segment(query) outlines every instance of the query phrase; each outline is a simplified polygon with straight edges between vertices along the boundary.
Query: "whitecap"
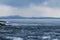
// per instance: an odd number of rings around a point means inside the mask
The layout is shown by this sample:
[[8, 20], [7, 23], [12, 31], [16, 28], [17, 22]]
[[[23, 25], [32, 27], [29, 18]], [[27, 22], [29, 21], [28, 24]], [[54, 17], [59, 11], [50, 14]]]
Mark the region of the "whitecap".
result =
[[6, 37], [7, 39], [18, 40], [23, 40], [23, 38], [17, 37], [8, 37], [10, 36]]

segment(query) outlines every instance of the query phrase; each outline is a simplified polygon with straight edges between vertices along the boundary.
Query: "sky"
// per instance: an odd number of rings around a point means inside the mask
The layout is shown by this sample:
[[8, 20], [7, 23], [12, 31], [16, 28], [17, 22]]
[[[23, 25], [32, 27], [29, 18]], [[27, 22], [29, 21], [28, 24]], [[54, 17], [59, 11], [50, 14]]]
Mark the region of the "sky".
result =
[[60, 0], [0, 0], [0, 16], [6, 16], [17, 15], [27, 17], [60, 17]]

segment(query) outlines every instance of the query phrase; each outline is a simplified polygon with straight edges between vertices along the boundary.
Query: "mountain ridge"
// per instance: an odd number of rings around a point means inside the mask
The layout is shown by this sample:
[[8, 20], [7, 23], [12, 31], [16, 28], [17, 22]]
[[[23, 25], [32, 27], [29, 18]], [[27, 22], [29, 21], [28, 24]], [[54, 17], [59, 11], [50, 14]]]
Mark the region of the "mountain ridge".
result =
[[0, 19], [60, 19], [60, 18], [50, 17], [25, 17], [16, 15], [14, 16], [4, 16], [0, 17]]

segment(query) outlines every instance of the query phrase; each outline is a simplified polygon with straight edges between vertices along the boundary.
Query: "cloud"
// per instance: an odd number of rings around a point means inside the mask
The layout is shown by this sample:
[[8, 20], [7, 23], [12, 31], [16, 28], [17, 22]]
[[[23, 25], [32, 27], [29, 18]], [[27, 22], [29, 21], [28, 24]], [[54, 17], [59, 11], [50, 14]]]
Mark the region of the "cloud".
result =
[[33, 16], [38, 17], [42, 17], [40, 16], [45, 17], [60, 17], [60, 8], [52, 8], [48, 6], [44, 5], [44, 6], [39, 5], [39, 6], [34, 5], [30, 5], [28, 8], [23, 10], [23, 14], [20, 15], [25, 16], [31, 16], [35, 17]]
[[41, 3], [45, 0], [0, 0], [0, 4], [11, 5], [9, 6], [20, 7], [24, 7], [29, 6], [30, 3], [39, 4], [37, 3]]
[[[10, 15], [16, 15], [21, 12], [19, 12], [20, 10], [19, 8], [13, 7], [14, 6], [4, 5], [2, 4], [2, 5], [0, 5], [0, 16], [10, 16]], [[16, 14], [17, 13], [17, 14]]]
[[10, 14], [11, 8], [11, 7], [4, 5], [0, 5], [0, 16], [12, 15]]
[[53, 7], [60, 7], [60, 0], [45, 0], [45, 2], [46, 2], [48, 6]]
[[[56, 2], [56, 0], [53, 0], [53, 1], [52, 0], [46, 0], [46, 1], [44, 1], [44, 2], [38, 5], [36, 5], [34, 3], [31, 3], [28, 7], [23, 7], [22, 9], [21, 7], [13, 7], [13, 6], [5, 5], [5, 4], [2, 5], [2, 4], [0, 5], [0, 16], [9, 16], [9, 15], [20, 15], [20, 16], [25, 16], [25, 17], [60, 17], [60, 7], [59, 6], [60, 4], [59, 4], [59, 0]], [[56, 3], [58, 3], [56, 4]], [[52, 3], [52, 4], [51, 4]], [[58, 4], [58, 5], [57, 5]]]

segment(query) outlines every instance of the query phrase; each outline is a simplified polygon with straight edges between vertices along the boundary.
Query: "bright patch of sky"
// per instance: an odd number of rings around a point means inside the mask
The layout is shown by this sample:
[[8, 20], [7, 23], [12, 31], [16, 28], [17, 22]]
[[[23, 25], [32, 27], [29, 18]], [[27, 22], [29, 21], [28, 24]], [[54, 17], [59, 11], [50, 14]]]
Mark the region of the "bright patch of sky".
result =
[[4, 16], [17, 15], [28, 17], [60, 17], [60, 0], [0, 0], [0, 16]]

